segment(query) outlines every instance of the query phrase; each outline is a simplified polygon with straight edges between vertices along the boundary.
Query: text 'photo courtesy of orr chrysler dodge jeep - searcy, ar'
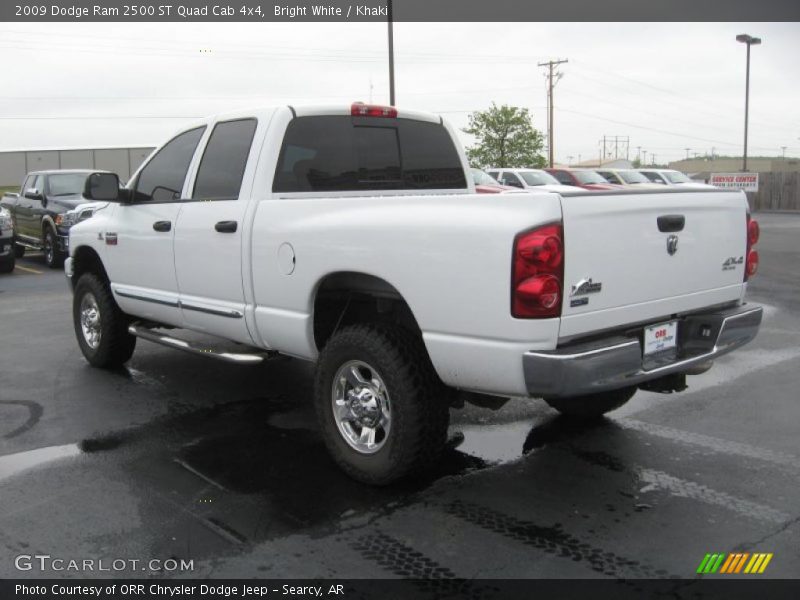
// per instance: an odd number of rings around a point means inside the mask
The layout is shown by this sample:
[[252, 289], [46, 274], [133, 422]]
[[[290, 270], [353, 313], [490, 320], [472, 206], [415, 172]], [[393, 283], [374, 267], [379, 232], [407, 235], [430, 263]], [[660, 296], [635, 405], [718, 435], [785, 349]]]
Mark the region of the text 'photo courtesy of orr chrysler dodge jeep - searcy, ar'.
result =
[[[257, 363], [280, 354], [316, 362], [315, 404], [323, 437], [333, 458], [352, 478], [383, 485], [434, 464], [446, 444], [450, 405], [475, 394], [539, 397], [566, 416], [594, 418], [621, 406], [640, 388], [665, 392], [684, 390], [686, 376], [706, 371], [715, 359], [755, 338], [763, 310], [744, 301], [748, 278], [757, 270], [758, 225], [750, 217], [744, 193], [724, 190], [629, 190], [476, 194], [469, 166], [453, 129], [437, 115], [356, 103], [350, 106], [265, 108], [206, 119], [179, 133], [153, 153], [122, 189], [113, 172], [89, 175], [84, 198], [102, 202], [91, 218], [72, 227], [65, 270], [74, 291], [73, 315], [77, 341], [88, 362], [97, 367], [117, 367], [131, 358], [137, 338], [232, 362]], [[224, 347], [212, 350], [171, 331], [177, 328], [219, 337]]]

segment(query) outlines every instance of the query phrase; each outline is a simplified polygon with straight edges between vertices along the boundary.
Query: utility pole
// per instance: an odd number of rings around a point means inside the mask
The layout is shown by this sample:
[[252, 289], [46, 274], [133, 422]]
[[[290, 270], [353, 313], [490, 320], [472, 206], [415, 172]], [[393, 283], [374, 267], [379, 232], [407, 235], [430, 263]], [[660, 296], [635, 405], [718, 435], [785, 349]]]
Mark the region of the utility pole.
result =
[[691, 148], [686, 147], [688, 148], [685, 148], [686, 152], [686, 158], [688, 161], [689, 157], [689, 153], [691, 149]]
[[651, 154], [651, 165], [654, 166], [656, 165], [656, 156], [655, 154]]
[[572, 155], [568, 155], [568, 166], [572, 166], [572, 159], [575, 157]]
[[637, 162], [638, 164], [642, 164], [641, 161], [641, 146], [637, 146]]
[[[554, 68], [561, 64], [568, 63], [567, 59], [562, 60], [550, 61], [542, 63], [538, 63], [538, 67], [548, 67], [548, 72], [547, 76], [548, 86], [548, 156], [549, 167], [553, 168], [554, 162], [554, 118], [553, 89], [556, 81], [562, 77], [561, 73], [554, 73]], [[554, 82], [554, 75], [556, 79]]]
[[642, 150], [643, 158], [643, 163], [641, 163], [646, 165], [646, 158], [647, 152], [646, 150]]
[[782, 159], [784, 162], [786, 158], [785, 155], [787, 147], [788, 146], [782, 146]]
[[388, 32], [389, 73], [390, 101], [390, 106], [395, 106], [395, 89], [394, 66], [394, 55], [393, 32], [393, 17], [392, 0], [387, 0]]

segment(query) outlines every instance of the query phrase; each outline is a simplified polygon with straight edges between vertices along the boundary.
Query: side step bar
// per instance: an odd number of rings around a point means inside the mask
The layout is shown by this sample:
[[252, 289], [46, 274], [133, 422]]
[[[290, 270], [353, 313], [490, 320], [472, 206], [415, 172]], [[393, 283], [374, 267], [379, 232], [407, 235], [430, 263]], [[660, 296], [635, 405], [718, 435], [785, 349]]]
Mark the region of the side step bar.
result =
[[145, 340], [190, 353], [200, 355], [238, 364], [258, 364], [271, 358], [277, 357], [279, 353], [266, 351], [255, 353], [235, 353], [216, 350], [210, 347], [172, 337], [155, 331], [140, 324], [131, 324], [128, 328], [128, 333]]

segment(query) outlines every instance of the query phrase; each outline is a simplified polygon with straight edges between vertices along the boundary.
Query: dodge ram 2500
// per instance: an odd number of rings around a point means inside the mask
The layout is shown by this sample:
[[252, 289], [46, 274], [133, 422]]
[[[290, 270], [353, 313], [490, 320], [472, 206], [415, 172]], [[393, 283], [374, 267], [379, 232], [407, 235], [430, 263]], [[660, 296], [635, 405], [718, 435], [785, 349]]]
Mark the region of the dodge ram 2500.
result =
[[[432, 464], [446, 444], [449, 410], [458, 390], [496, 396], [540, 397], [566, 416], [596, 417], [623, 405], [640, 387], [667, 392], [685, 389], [685, 377], [708, 369], [714, 359], [751, 341], [759, 329], [763, 309], [743, 302], [748, 280], [757, 267], [758, 230], [741, 192], [644, 190], [476, 195], [465, 156], [451, 127], [438, 116], [358, 103], [342, 107], [276, 107], [210, 118], [181, 131], [151, 156], [121, 191], [115, 174], [97, 173], [87, 177], [85, 197], [109, 203], [72, 229], [65, 270], [74, 290], [73, 317], [78, 344], [90, 365], [116, 367], [131, 358], [137, 338], [228, 361], [253, 364], [280, 354], [316, 362], [315, 403], [323, 439], [336, 462], [354, 478], [382, 485]], [[239, 350], [199, 348], [172, 329], [200, 332], [238, 343]]]

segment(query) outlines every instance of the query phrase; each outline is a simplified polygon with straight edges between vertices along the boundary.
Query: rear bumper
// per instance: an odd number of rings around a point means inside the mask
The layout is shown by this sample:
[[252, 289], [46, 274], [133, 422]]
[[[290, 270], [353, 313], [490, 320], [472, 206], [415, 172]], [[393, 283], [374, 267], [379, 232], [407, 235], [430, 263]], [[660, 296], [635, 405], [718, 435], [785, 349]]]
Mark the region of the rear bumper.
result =
[[690, 314], [679, 318], [677, 351], [668, 356], [643, 358], [641, 338], [620, 336], [571, 345], [549, 352], [528, 352], [523, 355], [523, 367], [526, 387], [529, 395], [545, 397], [567, 397], [595, 393], [635, 385], [670, 374], [688, 371], [736, 349], [755, 338], [761, 323], [763, 311], [761, 307], [743, 305], [731, 309]]

